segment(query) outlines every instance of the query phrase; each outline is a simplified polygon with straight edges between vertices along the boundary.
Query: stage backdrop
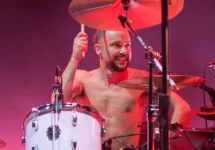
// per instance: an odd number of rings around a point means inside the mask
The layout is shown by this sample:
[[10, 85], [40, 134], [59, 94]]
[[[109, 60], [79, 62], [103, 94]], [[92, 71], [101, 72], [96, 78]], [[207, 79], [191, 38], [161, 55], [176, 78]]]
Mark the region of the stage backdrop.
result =
[[[68, 11], [68, 6], [71, 0], [38, 0], [34, 1], [24, 0], [1, 1], [0, 8], [1, 11], [0, 16], [0, 77], [0, 139], [6, 140], [7, 145], [3, 150], [23, 150], [24, 148], [21, 143], [22, 131], [22, 124], [25, 117], [32, 107], [36, 107], [50, 102], [50, 97], [52, 90], [51, 86], [54, 81], [55, 69], [58, 64], [63, 69], [65, 68], [72, 52], [73, 39], [80, 30], [80, 24], [73, 20]], [[182, 74], [202, 77], [205, 65], [210, 62], [215, 61], [215, 42], [214, 38], [215, 32], [214, 28], [215, 26], [215, 4], [214, 0], [185, 0], [185, 4], [182, 12], [175, 18], [169, 22], [170, 56], [170, 68], [171, 74]], [[160, 26], [137, 30], [138, 33], [148, 45], [151, 45], [156, 51], [161, 51], [161, 35]], [[202, 90], [195, 88], [186, 88], [177, 92], [190, 104], [193, 110], [198, 110], [203, 104]], [[132, 37], [132, 50], [133, 56], [131, 66], [140, 69], [147, 69], [147, 61], [144, 56], [145, 52], [137, 40]], [[89, 49], [86, 54], [86, 58], [81, 61], [79, 68], [89, 70], [98, 67], [98, 58], [94, 52], [92, 43], [90, 41]], [[214, 68], [208, 68], [206, 71], [206, 83], [215, 88]], [[189, 127], [194, 127], [205, 128], [204, 120], [195, 115], [189, 124]], [[95, 31], [94, 29], [86, 28], [87, 33], [91, 39]], [[206, 93], [206, 101], [207, 105], [211, 105], [211, 101]], [[209, 122], [210, 127], [214, 122]], [[139, 14], [140, 19], [142, 14]]]

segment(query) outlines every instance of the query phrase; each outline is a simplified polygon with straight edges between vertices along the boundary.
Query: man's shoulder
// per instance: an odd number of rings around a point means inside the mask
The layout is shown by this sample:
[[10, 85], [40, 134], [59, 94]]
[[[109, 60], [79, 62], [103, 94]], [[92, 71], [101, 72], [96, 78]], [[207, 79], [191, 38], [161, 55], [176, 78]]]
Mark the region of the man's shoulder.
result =
[[80, 77], [81, 78], [88, 78], [93, 76], [97, 71], [97, 69], [89, 71], [85, 70], [78, 69], [76, 72], [76, 76]]
[[83, 70], [79, 69], [77, 70], [76, 71], [76, 77], [81, 78], [85, 78], [90, 76], [90, 72], [86, 70]]
[[128, 68], [128, 73], [130, 77], [142, 77], [150, 75], [149, 74], [149, 72], [145, 70], [143, 70], [132, 68]]

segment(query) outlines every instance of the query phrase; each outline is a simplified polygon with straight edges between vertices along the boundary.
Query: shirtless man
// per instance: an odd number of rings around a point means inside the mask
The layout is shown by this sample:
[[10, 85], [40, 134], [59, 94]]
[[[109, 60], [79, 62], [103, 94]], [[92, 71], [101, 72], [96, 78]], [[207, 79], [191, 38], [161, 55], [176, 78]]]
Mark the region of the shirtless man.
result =
[[[136, 133], [140, 133], [140, 128], [136, 128], [136, 124], [141, 124], [144, 116], [143, 113], [147, 100], [147, 96], [146, 91], [123, 88], [117, 85], [119, 82], [135, 76], [148, 76], [148, 72], [146, 71], [128, 68], [129, 63], [131, 59], [131, 44], [130, 37], [127, 31], [99, 31], [96, 36], [96, 42], [94, 46], [95, 51], [100, 60], [100, 64], [99, 68], [91, 71], [79, 70], [77, 69], [79, 63], [82, 58], [82, 52], [86, 51], [88, 47], [88, 37], [86, 33], [80, 32], [74, 40], [73, 51], [69, 62], [63, 74], [63, 86], [64, 102], [72, 101], [75, 98], [79, 104], [90, 106], [95, 109], [103, 116], [105, 116], [105, 127], [107, 132], [106, 136], [102, 139], [102, 143], [112, 137]], [[191, 110], [189, 106], [180, 96], [173, 92], [170, 92], [170, 105], [173, 111], [173, 115], [170, 123], [176, 123], [184, 124], [186, 116], [190, 113]], [[132, 136], [120, 139], [129, 146], [133, 145], [137, 146], [139, 143], [139, 136]], [[112, 142], [112, 149], [115, 150], [125, 147], [123, 145], [114, 140]]]

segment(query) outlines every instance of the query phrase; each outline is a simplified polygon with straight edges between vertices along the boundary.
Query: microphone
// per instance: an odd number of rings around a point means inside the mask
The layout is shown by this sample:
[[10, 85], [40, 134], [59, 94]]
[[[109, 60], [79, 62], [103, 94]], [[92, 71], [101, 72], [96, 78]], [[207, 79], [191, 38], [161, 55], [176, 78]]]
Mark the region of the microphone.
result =
[[215, 67], [215, 62], [210, 62], [212, 63], [209, 63], [205, 66], [208, 67]]
[[211, 87], [209, 87], [209, 86], [205, 84], [201, 84], [200, 87], [200, 88], [205, 90], [206, 91], [211, 94], [215, 94], [215, 89]]
[[201, 89], [203, 89], [208, 92], [209, 95], [212, 103], [214, 107], [215, 105], [215, 89], [211, 87], [207, 86], [209, 85], [202, 84], [198, 87]]
[[60, 81], [61, 75], [61, 70], [59, 66], [56, 67], [55, 76], [55, 83], [60, 83], [61, 79]]
[[[60, 101], [63, 101], [63, 97], [62, 86], [62, 77], [61, 70], [59, 66], [57, 66], [55, 72], [55, 84], [52, 85], [53, 91], [54, 89], [55, 97], [55, 103], [54, 101], [55, 105], [57, 101], [58, 104]], [[57, 111], [59, 108], [56, 108]]]

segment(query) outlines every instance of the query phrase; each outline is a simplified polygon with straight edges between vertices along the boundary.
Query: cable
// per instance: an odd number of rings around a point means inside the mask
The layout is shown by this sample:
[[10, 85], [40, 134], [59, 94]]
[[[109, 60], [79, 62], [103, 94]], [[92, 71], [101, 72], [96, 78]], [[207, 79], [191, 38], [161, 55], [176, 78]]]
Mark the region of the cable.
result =
[[120, 136], [112, 137], [112, 139], [114, 139], [118, 142], [125, 146], [127, 147], [125, 148], [136, 149], [144, 150], [144, 147], [147, 146], [147, 141], [145, 144], [138, 146], [130, 146], [121, 141], [119, 138], [131, 136], [141, 135], [146, 134], [146, 132], [142, 132], [138, 134], [131, 134]]

